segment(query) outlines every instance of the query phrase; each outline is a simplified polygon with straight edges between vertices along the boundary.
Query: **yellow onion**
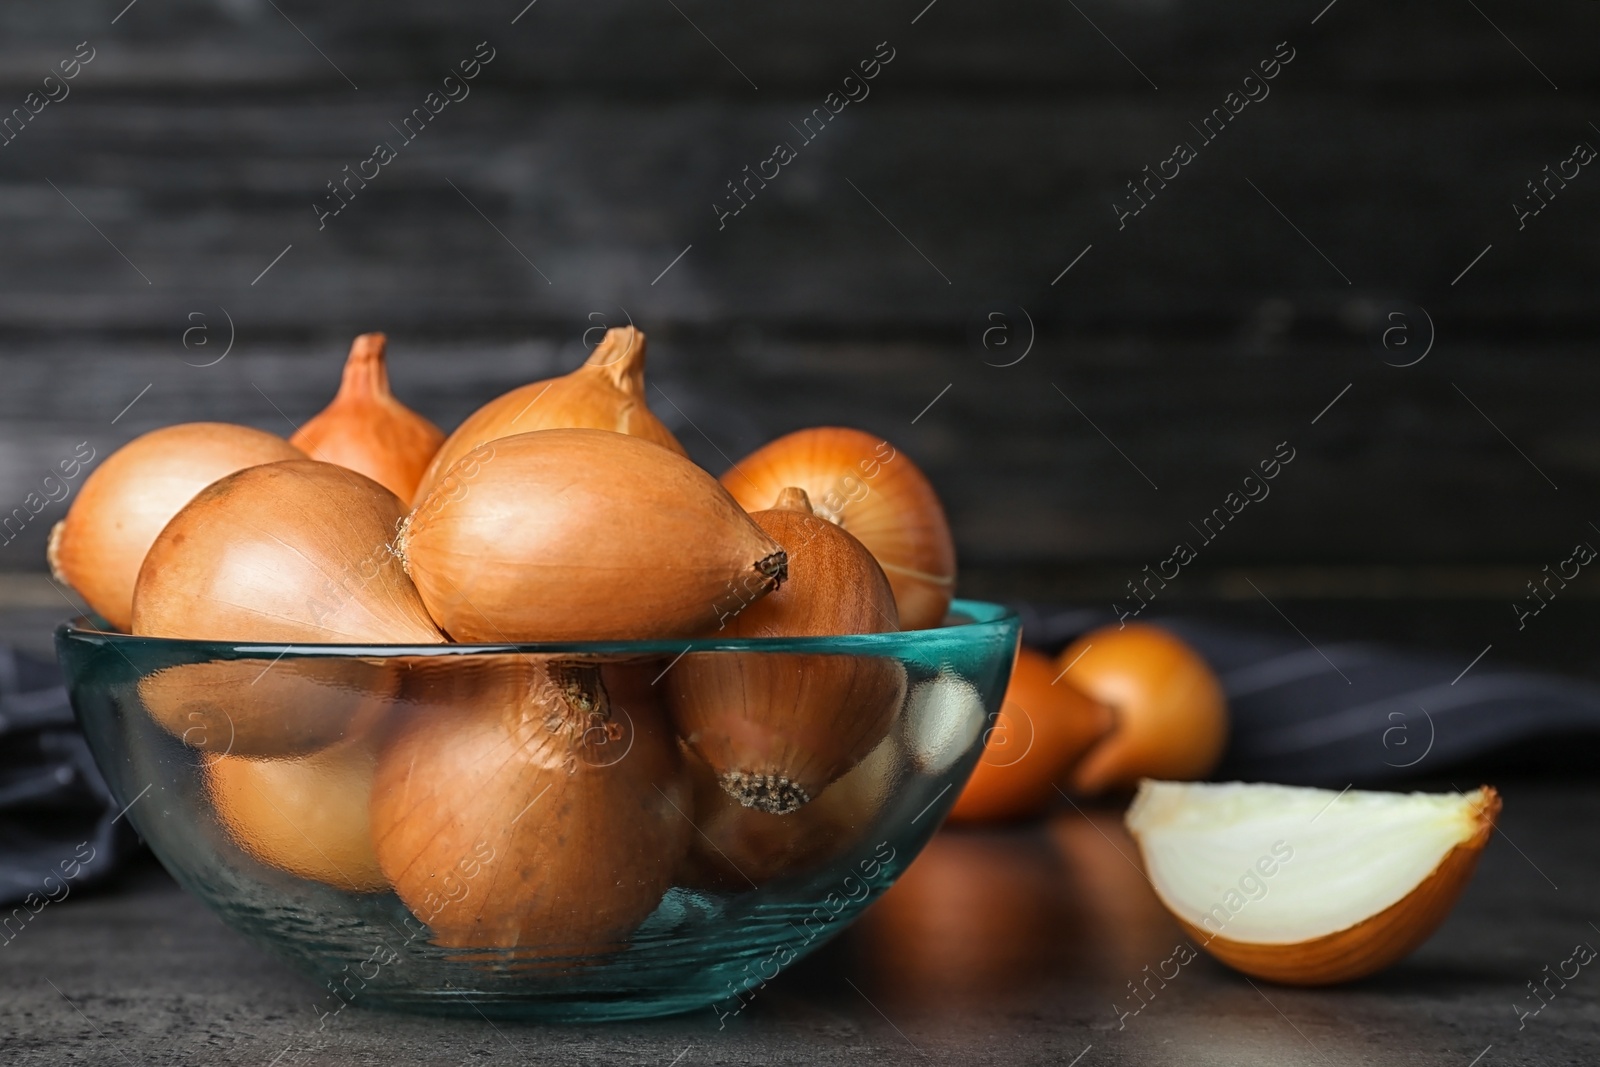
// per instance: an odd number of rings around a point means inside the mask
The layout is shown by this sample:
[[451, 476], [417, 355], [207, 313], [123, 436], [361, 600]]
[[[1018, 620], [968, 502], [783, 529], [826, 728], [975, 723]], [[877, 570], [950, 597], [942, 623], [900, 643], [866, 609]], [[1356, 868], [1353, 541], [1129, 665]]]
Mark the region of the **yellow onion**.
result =
[[305, 457], [281, 437], [243, 426], [203, 422], [165, 427], [140, 436], [109, 456], [84, 482], [66, 517], [51, 532], [48, 549], [49, 565], [56, 578], [72, 586], [112, 626], [125, 632], [131, 626], [134, 586], [146, 553], [166, 523], [203, 488], [234, 471], [260, 464]]
[[941, 625], [953, 594], [956, 566], [954, 546], [943, 508], [928, 480], [910, 459], [879, 437], [854, 429], [827, 427], [797, 431], [767, 444], [735, 465], [720, 479], [733, 496], [749, 512], [766, 507], [784, 487], [799, 487], [807, 493], [819, 514], [853, 534], [878, 559], [894, 591], [901, 626], [909, 631]]
[[1058, 678], [1060, 671], [1046, 655], [1025, 647], [1020, 649], [1001, 710], [987, 734], [984, 753], [948, 816], [951, 821], [1004, 821], [1041, 815], [1059, 795], [1054, 783], [1091, 747], [1109, 732], [1114, 723], [1111, 711]]
[[351, 347], [336, 397], [324, 410], [308, 421], [290, 438], [290, 442], [317, 460], [338, 464], [372, 478], [405, 501], [410, 501], [423, 474], [445, 437], [434, 424], [396, 400], [390, 389], [385, 358], [386, 336], [380, 332], [358, 335]]
[[694, 815], [698, 833], [691, 838], [689, 854], [682, 877], [684, 884], [714, 890], [740, 892], [761, 886], [776, 879], [806, 875], [827, 865], [861, 842], [895, 788], [900, 749], [892, 735], [809, 803], [794, 812], [776, 814], [745, 806], [724, 791], [713, 772], [691, 752], [687, 760], [694, 785]]
[[203, 770], [207, 791], [217, 817], [235, 844], [265, 865], [352, 892], [377, 892], [389, 887], [372, 849], [368, 808], [374, 764], [373, 748], [366, 738], [357, 738], [300, 759], [262, 760], [222, 755], [207, 762]]
[[1221, 757], [1228, 732], [1228, 713], [1221, 684], [1202, 657], [1172, 633], [1152, 625], [1137, 623], [1104, 627], [1078, 639], [1058, 656], [1055, 669], [1063, 673], [1062, 681], [1111, 709], [1116, 723], [1067, 773], [1069, 788], [1086, 795], [1131, 788], [1145, 777], [1177, 780], [1203, 778], [1213, 770]]
[[659, 905], [692, 835], [690, 791], [648, 679], [659, 666], [511, 655], [431, 664], [379, 757], [372, 802], [373, 841], [379, 863], [406, 907], [431, 928], [435, 943], [447, 947], [520, 948], [529, 956], [576, 956], [613, 951]]
[[213, 759], [225, 756], [279, 758], [305, 755], [357, 736], [380, 719], [397, 685], [394, 669], [386, 662], [345, 656], [331, 658], [280, 656], [276, 653], [236, 660], [216, 660], [166, 667], [139, 679], [139, 700], [153, 720], [172, 735]]
[[684, 457], [636, 437], [595, 429], [551, 429], [496, 439], [463, 457], [407, 519], [398, 544], [407, 569], [435, 621], [456, 641], [551, 641], [678, 637], [713, 630], [721, 613], [774, 589], [784, 576], [784, 553], [707, 474]]
[[[906, 672], [897, 659], [860, 655], [708, 652], [688, 654], [666, 673], [668, 704], [677, 732], [711, 768], [725, 791], [744, 805], [777, 814], [795, 811], [854, 765], [884, 738], [905, 696]], [[799, 637], [882, 632], [897, 629], [894, 596], [882, 571], [866, 548], [846, 531], [814, 515], [804, 491], [791, 488], [780, 494], [774, 507], [751, 518], [788, 553], [788, 577], [781, 589], [726, 613], [719, 635], [735, 638]]]
[[[399, 499], [374, 481], [338, 466], [307, 460], [292, 460], [246, 468], [207, 487], [169, 522], [149, 551], [134, 597], [133, 632], [140, 635], [231, 642], [437, 644], [443, 640], [387, 543], [405, 512]], [[390, 664], [351, 657], [264, 658], [220, 659], [169, 667], [140, 680], [140, 699], [157, 723], [190, 744], [216, 754], [275, 756], [305, 753], [353, 733], [353, 725], [395, 694], [399, 678]]]
[[213, 640], [420, 644], [439, 643], [442, 639], [388, 544], [404, 516], [404, 506], [394, 494], [368, 478], [332, 464], [293, 459], [240, 470], [204, 489], [168, 523], [149, 551], [134, 596], [134, 632], [139, 635]]
[[634, 436], [684, 455], [684, 450], [669, 429], [652, 414], [647, 405], [644, 381], [646, 338], [641, 331], [631, 326], [609, 329], [583, 365], [565, 376], [534, 382], [504, 394], [475, 411], [445, 440], [421, 479], [412, 501], [419, 504], [454, 465], [477, 447], [496, 439], [537, 430], [564, 428], [584, 428], [608, 430]]

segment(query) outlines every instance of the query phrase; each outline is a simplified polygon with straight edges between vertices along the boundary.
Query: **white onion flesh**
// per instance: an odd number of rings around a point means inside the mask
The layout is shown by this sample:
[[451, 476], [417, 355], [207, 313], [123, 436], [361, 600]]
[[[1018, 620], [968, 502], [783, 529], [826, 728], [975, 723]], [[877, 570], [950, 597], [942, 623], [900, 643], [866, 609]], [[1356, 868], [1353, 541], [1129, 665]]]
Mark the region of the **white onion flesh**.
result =
[[1295, 944], [1347, 929], [1397, 903], [1424, 881], [1454, 848], [1481, 832], [1482, 791], [1437, 795], [1333, 790], [1267, 785], [1156, 782], [1143, 781], [1125, 822], [1139, 843], [1153, 887], [1169, 909], [1193, 926], [1233, 941], [1264, 944]]

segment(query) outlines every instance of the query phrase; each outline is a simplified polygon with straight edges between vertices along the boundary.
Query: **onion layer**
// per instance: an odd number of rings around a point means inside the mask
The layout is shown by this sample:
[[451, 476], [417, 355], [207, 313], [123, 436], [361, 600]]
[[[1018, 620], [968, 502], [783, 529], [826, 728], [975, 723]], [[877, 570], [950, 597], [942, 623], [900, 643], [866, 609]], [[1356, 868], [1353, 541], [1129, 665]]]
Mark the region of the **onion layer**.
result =
[[633, 436], [593, 429], [553, 429], [501, 438], [478, 448], [455, 466], [407, 520], [398, 545], [408, 570], [433, 618], [457, 641], [613, 640], [689, 636], [714, 629], [723, 613], [776, 587], [785, 573], [784, 553], [711, 477], [682, 456]]
[[359, 335], [351, 345], [338, 393], [328, 407], [301, 426], [289, 441], [317, 460], [338, 464], [368, 476], [407, 502], [411, 499], [422, 476], [445, 437], [434, 424], [396, 400], [390, 389], [385, 359], [386, 337], [381, 332]]
[[[850, 655], [712, 652], [688, 654], [665, 675], [669, 706], [677, 731], [718, 776], [725, 791], [746, 806], [777, 814], [795, 810], [848, 770], [882, 740], [899, 709], [907, 686], [905, 668], [894, 658]], [[733, 638], [835, 635], [896, 630], [894, 594], [871, 554], [846, 531], [815, 516], [803, 491], [790, 488], [780, 494], [776, 506], [751, 518], [788, 553], [789, 577], [780, 589], [727, 615], [719, 632]]]
[[956, 572], [955, 549], [943, 508], [923, 472], [885, 440], [859, 430], [831, 427], [801, 430], [775, 440], [745, 458], [722, 476], [722, 483], [748, 512], [765, 508], [785, 487], [798, 487], [808, 494], [819, 514], [853, 534], [877, 558], [893, 588], [903, 629], [922, 629], [941, 625], [952, 597]]
[[469, 416], [441, 446], [420, 481], [412, 500], [419, 504], [455, 464], [479, 446], [500, 438], [543, 429], [582, 428], [608, 430], [637, 437], [684, 455], [684, 450], [674, 436], [647, 408], [644, 384], [646, 338], [642, 332], [631, 326], [609, 329], [583, 365], [567, 375], [525, 385], [494, 399]]
[[134, 588], [143, 560], [160, 531], [185, 504], [212, 482], [248, 466], [304, 457], [300, 450], [278, 436], [243, 426], [203, 422], [171, 426], [142, 435], [115, 452], [87, 477], [66, 517], [50, 532], [49, 565], [56, 578], [70, 585], [116, 629], [127, 631], [131, 625]]
[[431, 665], [409, 699], [415, 709], [401, 720], [380, 754], [372, 803], [375, 855], [405, 904], [433, 930], [435, 943], [452, 947], [519, 948], [534, 956], [594, 954], [614, 950], [658, 905], [693, 833], [689, 789], [649, 683], [654, 666], [510, 655]]

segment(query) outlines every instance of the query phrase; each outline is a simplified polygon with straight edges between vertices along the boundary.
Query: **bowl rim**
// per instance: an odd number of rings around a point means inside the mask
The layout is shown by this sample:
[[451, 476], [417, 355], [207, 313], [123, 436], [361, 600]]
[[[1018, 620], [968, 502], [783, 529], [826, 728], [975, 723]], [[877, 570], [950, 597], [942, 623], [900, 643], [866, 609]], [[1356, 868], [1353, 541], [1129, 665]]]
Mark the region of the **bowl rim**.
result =
[[228, 659], [262, 657], [436, 657], [520, 653], [629, 656], [682, 655], [691, 652], [796, 652], [917, 656], [929, 646], [1007, 636], [1007, 631], [1020, 630], [1020, 619], [1012, 607], [987, 601], [954, 599], [948, 613], [965, 620], [932, 629], [808, 637], [750, 638], [712, 637], [620, 641], [405, 644], [283, 642], [250, 642], [172, 638], [132, 635], [109, 629], [103, 619], [81, 615], [58, 624], [55, 634], [59, 644], [165, 651], [189, 657]]

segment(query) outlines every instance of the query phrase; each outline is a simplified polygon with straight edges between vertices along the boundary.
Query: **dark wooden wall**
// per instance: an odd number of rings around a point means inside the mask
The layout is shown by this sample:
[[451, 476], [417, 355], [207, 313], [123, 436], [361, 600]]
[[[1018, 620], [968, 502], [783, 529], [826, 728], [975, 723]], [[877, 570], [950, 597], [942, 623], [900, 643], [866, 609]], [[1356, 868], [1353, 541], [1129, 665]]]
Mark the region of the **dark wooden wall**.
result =
[[[629, 317], [652, 337], [653, 405], [713, 470], [774, 434], [821, 421], [861, 425], [889, 436], [926, 467], [944, 493], [967, 561], [996, 568], [1157, 561], [1284, 440], [1295, 461], [1203, 553], [1205, 564], [1554, 562], [1600, 518], [1600, 424], [1595, 421], [1600, 164], [1586, 166], [1521, 230], [1511, 203], [1581, 140], [1600, 148], [1600, 3], [1199, 3], [1187, 0], [713, 4], [702, 0], [585, 3], [519, 0], [313, 4], [290, 0], [19, 0], [0, 8], [0, 109], [15, 107], [85, 40], [96, 58], [0, 152], [0, 512], [15, 506], [81, 440], [105, 454], [132, 435], [171, 421], [219, 417], [286, 432], [326, 402], [351, 334], [387, 330], [400, 394], [447, 428], [496, 391], [576, 365], [590, 324]], [[354, 165], [484, 40], [496, 53], [477, 80], [320, 232], [312, 204]], [[796, 124], [885, 40], [895, 57], [813, 143], [800, 146]], [[1283, 41], [1294, 58], [1210, 145], [1190, 130]], [[799, 155], [721, 231], [711, 204], [783, 140]], [[1121, 230], [1111, 204], [1185, 139], [1199, 155]], [[3, 569], [37, 569], [54, 505], [0, 555]]]

